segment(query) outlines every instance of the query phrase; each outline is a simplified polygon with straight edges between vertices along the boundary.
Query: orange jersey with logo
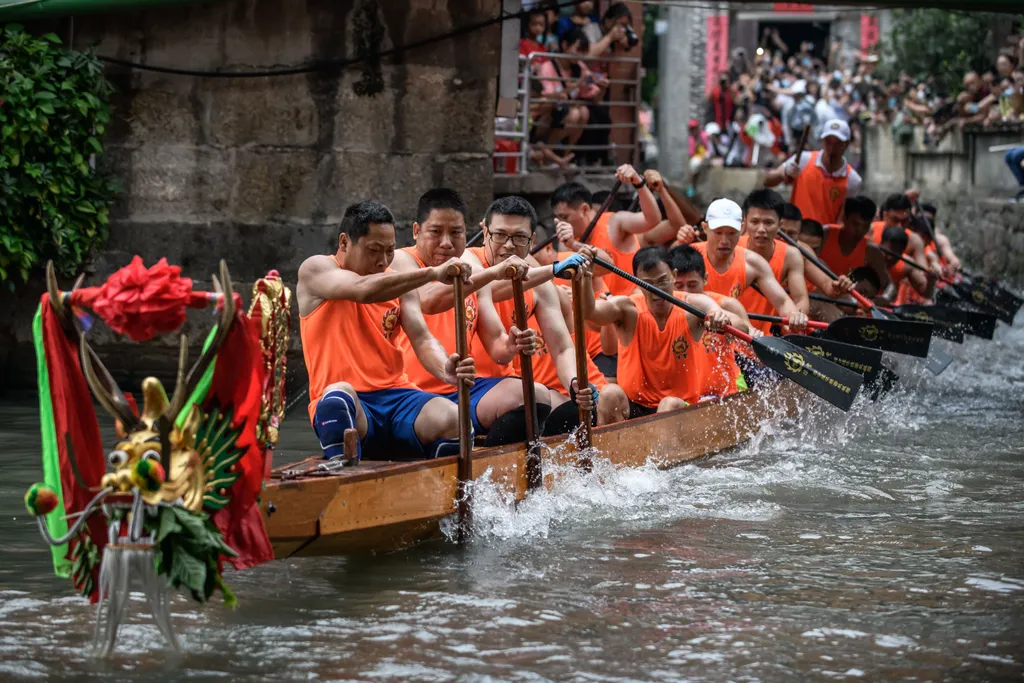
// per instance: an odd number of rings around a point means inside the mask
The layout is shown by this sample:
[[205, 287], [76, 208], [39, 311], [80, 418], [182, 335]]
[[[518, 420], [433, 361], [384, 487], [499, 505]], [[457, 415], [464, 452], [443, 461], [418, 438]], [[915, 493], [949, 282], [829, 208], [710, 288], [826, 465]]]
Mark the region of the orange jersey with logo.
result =
[[[660, 329], [642, 294], [638, 293], [630, 298], [637, 310], [636, 328], [633, 337], [628, 345], [619, 344], [617, 380], [629, 399], [638, 404], [650, 408], [656, 408], [662, 399], [672, 396], [694, 404], [699, 399], [702, 391], [707, 359], [704, 349], [692, 338], [687, 317], [683, 310], [673, 306], [664, 329]], [[686, 293], [676, 292], [675, 297], [686, 300]]]
[[[613, 246], [608, 232], [608, 224], [613, 213], [605, 212], [599, 219], [588, 241], [593, 246], [604, 250], [611, 255], [614, 265], [620, 269], [634, 275], [632, 263], [634, 253], [639, 249], [639, 243], [634, 235], [630, 235], [628, 239], [630, 247], [628, 251], [620, 251]], [[614, 274], [607, 274], [602, 277], [607, 288], [615, 296], [628, 296], [636, 289], [635, 285]]]
[[358, 393], [397, 388], [415, 388], [405, 371], [403, 354], [396, 344], [396, 338], [400, 330], [400, 300], [394, 300], [369, 304], [361, 304], [347, 300], [326, 300], [310, 313], [300, 318], [300, 333], [305, 364], [309, 375], [309, 414], [312, 421], [316, 405], [327, 386], [339, 382], [348, 382]]
[[722, 294], [739, 300], [741, 294], [747, 289], [747, 280], [745, 248], [738, 246], [734, 250], [732, 262], [725, 272], [721, 273], [714, 269], [707, 255], [707, 242], [699, 242], [692, 245], [704, 258], [707, 280], [704, 290]]
[[[737, 382], [741, 371], [735, 360], [735, 353], [737, 346], [735, 338], [730, 335], [714, 333], [705, 331], [701, 338], [699, 346], [702, 347], [707, 356], [706, 367], [703, 377], [701, 396], [728, 396], [738, 391]], [[705, 295], [710, 297], [720, 306], [726, 297], [718, 293], [705, 292]]]
[[794, 182], [791, 202], [800, 209], [804, 219], [813, 219], [824, 225], [835, 222], [839, 219], [847, 194], [849, 171], [845, 177], [834, 177], [827, 175], [823, 169], [818, 166], [817, 162], [820, 152], [812, 152], [809, 161]]
[[849, 275], [856, 268], [866, 264], [866, 254], [868, 242], [866, 237], [861, 239], [849, 254], [844, 254], [840, 248], [839, 237], [842, 227], [838, 225], [828, 225], [825, 237], [819, 257], [837, 276]]
[[[530, 327], [537, 330], [539, 345], [538, 351], [532, 357], [532, 367], [535, 381], [559, 392], [566, 396], [570, 396], [568, 391], [563, 385], [558, 375], [556, 366], [545, 340], [539, 331], [540, 327], [535, 314], [530, 319]], [[609, 383], [594, 363], [588, 353], [587, 361], [589, 382], [601, 389]], [[518, 356], [513, 361], [515, 371], [521, 374], [521, 362]], [[574, 342], [575, 337], [570, 335]]]
[[[501, 365], [492, 359], [479, 335], [475, 335], [471, 347], [471, 354], [474, 359], [477, 376], [483, 377], [508, 377], [516, 375], [512, 364]], [[513, 298], [493, 303], [506, 333], [515, 325], [515, 307]], [[484, 247], [473, 247], [468, 249], [481, 261], [485, 268], [490, 266], [486, 256], [486, 251]], [[524, 294], [528, 317], [532, 315], [534, 307], [534, 296], [532, 291], [527, 290]]]
[[[411, 382], [424, 391], [441, 394], [446, 394], [454, 391], [456, 387], [435, 377], [422, 366], [408, 337], [403, 330], [396, 335], [398, 347], [402, 350], [407, 374]], [[434, 337], [441, 343], [448, 356], [456, 352], [455, 326], [455, 308], [438, 314], [423, 314], [428, 328]], [[475, 338], [477, 315], [477, 300], [474, 293], [465, 299], [467, 340], [470, 348]], [[415, 247], [407, 247], [400, 250], [413, 257], [421, 268], [427, 267], [417, 253]]]
[[[770, 302], [758, 291], [752, 287], [744, 290], [738, 299], [748, 313], [767, 315], [777, 315], [776, 311]], [[776, 242], [772, 256], [768, 261], [775, 279], [781, 283], [783, 274], [784, 263], [787, 250], [784, 244]], [[751, 320], [750, 324], [763, 332], [768, 333], [772, 323], [764, 321], [757, 321]], [[739, 238], [739, 246], [746, 248], [748, 243], [748, 238], [745, 234]]]

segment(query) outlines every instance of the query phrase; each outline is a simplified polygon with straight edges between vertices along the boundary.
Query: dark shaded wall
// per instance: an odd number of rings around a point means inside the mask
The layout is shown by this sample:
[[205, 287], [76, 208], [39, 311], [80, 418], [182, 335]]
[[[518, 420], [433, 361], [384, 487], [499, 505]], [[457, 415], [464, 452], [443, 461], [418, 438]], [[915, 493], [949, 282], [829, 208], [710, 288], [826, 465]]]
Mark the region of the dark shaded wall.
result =
[[[247, 293], [254, 279], [274, 267], [292, 284], [301, 261], [311, 253], [332, 251], [344, 206], [371, 197], [389, 204], [398, 219], [400, 244], [409, 237], [417, 196], [434, 185], [448, 185], [464, 194], [473, 215], [481, 215], [492, 197], [493, 120], [501, 31], [497, 24], [374, 63], [273, 78], [197, 78], [110, 67], [107, 73], [116, 86], [115, 122], [105, 141], [108, 162], [125, 189], [113, 213], [110, 240], [89, 266], [90, 281], [96, 283], [140, 253], [148, 265], [164, 255], [205, 288], [221, 257], [227, 261], [237, 288]], [[501, 0], [235, 0], [216, 4], [60, 19], [37, 28], [56, 31], [77, 48], [93, 46], [99, 54], [149, 64], [206, 71], [276, 69], [317, 61], [348, 58], [429, 38], [498, 16]], [[22, 287], [18, 295], [0, 294], [0, 362], [5, 387], [34, 382], [29, 323], [42, 283]], [[163, 371], [174, 364], [174, 337], [137, 347], [100, 332], [94, 339], [101, 355], [117, 376], [133, 382], [152, 370]], [[201, 328], [188, 324], [191, 339], [198, 340], [209, 324], [208, 316], [195, 317]]]

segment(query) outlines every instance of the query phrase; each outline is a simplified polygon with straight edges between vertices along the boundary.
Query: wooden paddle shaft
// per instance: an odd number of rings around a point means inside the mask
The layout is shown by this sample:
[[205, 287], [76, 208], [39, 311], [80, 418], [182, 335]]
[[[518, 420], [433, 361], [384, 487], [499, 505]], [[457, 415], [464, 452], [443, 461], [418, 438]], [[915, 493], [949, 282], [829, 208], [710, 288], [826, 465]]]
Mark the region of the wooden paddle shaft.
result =
[[[781, 231], [777, 234], [789, 244], [797, 248], [805, 259], [809, 261], [821, 270], [833, 280], [838, 280], [837, 275], [822, 261], [816, 256], [808, 251], [795, 240], [784, 232]], [[870, 310], [876, 305], [854, 289], [850, 291], [850, 295], [854, 297], [861, 305]]]
[[616, 179], [608, 196], [595, 214], [590, 223], [578, 241], [581, 243], [587, 243], [601, 216], [607, 211], [614, 200], [622, 184], [621, 180]]
[[[795, 162], [799, 170], [801, 158], [808, 142], [811, 130], [811, 126], [807, 125], [804, 129], [801, 136], [795, 156]], [[793, 180], [791, 191], [791, 198], [795, 197], [795, 190], [797, 186], [797, 182], [799, 178], [799, 173], [798, 177]]]
[[[458, 520], [457, 541], [462, 544], [468, 535], [472, 517], [472, 510], [469, 497], [469, 486], [472, 479], [472, 467], [471, 454], [473, 442], [470, 399], [470, 388], [463, 382], [459, 381], [457, 385], [458, 414], [459, 422], [459, 451], [457, 472], [458, 476], [458, 499], [457, 506]], [[469, 356], [464, 285], [461, 274], [454, 279], [454, 299], [456, 346], [456, 352], [461, 360]]]
[[[577, 391], [584, 386], [584, 382], [589, 383], [588, 355], [586, 340], [586, 325], [583, 313], [583, 282], [574, 276], [572, 283], [572, 295], [575, 358], [576, 362]], [[579, 413], [581, 428], [578, 440], [578, 445], [581, 450], [589, 449], [592, 443], [592, 419], [591, 410], [580, 406]], [[587, 454], [580, 457], [579, 466], [589, 470], [592, 464], [589, 454]]]
[[[526, 463], [527, 485], [528, 490], [534, 490], [543, 485], [539, 436], [539, 422], [536, 402], [532, 358], [524, 352], [519, 355], [521, 367], [521, 374], [526, 422], [526, 438], [527, 446]], [[528, 320], [523, 283], [520, 278], [512, 278], [512, 284], [516, 327], [523, 332], [528, 328]]]

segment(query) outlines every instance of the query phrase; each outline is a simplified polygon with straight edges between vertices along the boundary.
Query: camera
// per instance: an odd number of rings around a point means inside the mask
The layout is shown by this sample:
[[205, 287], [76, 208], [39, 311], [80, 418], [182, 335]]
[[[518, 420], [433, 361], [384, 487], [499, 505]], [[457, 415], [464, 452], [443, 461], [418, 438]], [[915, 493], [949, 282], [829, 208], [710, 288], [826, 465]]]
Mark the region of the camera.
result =
[[625, 25], [624, 27], [627, 45], [627, 49], [631, 49], [637, 45], [639, 41], [639, 37], [638, 37], [633, 29], [630, 25]]

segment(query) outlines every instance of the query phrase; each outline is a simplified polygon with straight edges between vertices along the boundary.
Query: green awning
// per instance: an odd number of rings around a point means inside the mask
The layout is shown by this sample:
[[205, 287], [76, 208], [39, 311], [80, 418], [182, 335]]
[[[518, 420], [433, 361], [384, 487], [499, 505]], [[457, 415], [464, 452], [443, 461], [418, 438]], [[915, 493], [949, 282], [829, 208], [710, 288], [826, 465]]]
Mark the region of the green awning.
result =
[[0, 22], [15, 20], [27, 20], [50, 16], [67, 16], [79, 14], [116, 11], [135, 11], [159, 6], [197, 4], [212, 0], [0, 0]]

